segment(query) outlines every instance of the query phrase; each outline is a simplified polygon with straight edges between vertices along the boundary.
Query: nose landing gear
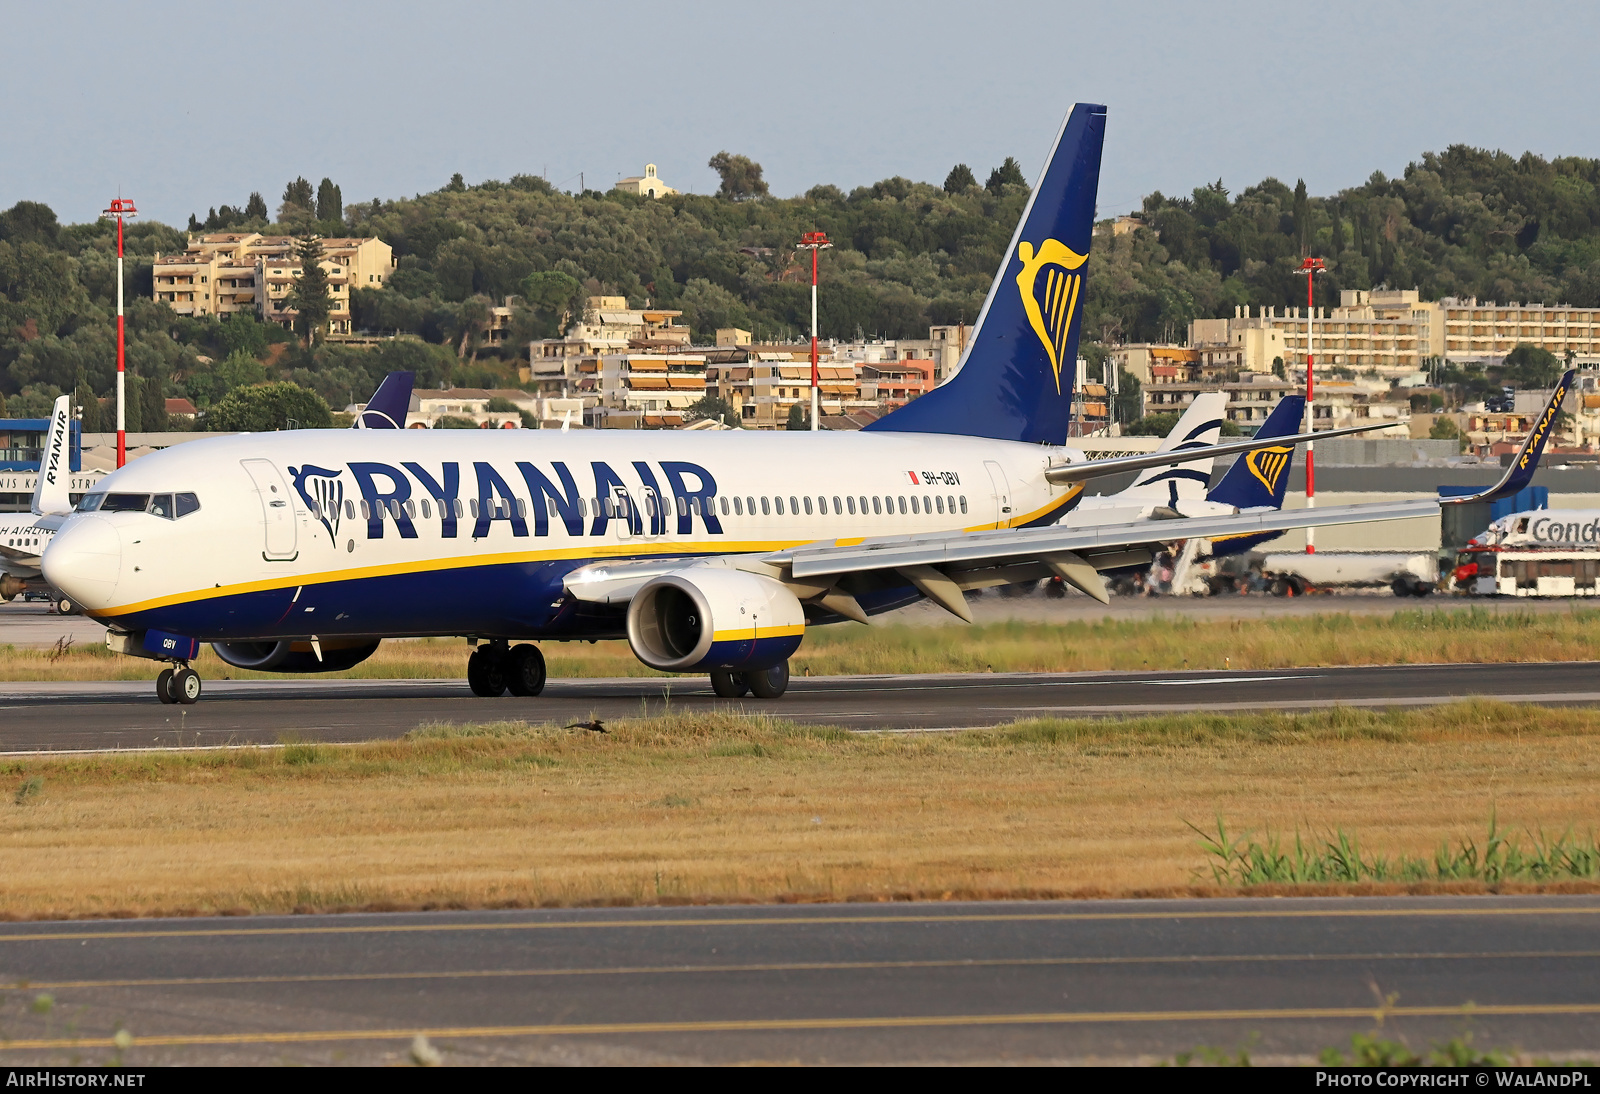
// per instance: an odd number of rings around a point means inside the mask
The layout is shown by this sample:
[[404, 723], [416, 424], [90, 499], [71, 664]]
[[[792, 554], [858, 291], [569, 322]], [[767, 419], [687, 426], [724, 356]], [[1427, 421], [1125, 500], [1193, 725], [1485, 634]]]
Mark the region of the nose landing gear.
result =
[[163, 704], [177, 704], [190, 705], [196, 703], [202, 692], [202, 682], [200, 676], [186, 664], [181, 664], [175, 669], [169, 668], [161, 671], [156, 680], [157, 696]]
[[537, 646], [525, 643], [509, 648], [506, 640], [495, 640], [476, 648], [468, 659], [467, 674], [469, 685], [474, 694], [484, 697], [498, 697], [509, 691], [512, 695], [525, 697], [538, 696], [546, 683], [546, 663]]

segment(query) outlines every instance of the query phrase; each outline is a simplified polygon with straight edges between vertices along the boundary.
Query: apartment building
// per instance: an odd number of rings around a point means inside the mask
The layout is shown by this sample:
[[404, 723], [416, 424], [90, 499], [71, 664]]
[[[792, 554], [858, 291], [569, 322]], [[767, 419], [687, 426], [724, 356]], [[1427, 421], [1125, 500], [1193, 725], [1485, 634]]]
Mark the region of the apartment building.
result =
[[691, 340], [690, 329], [677, 323], [682, 311], [649, 307], [637, 309], [629, 308], [626, 297], [610, 296], [588, 297], [581, 320], [572, 325], [563, 337], [536, 341], [530, 344], [530, 373], [536, 376], [550, 373], [553, 369], [548, 363], [562, 358], [624, 353], [629, 350], [672, 352], [688, 346]]
[[[1317, 363], [1397, 377], [1425, 370], [1431, 358], [1491, 364], [1525, 341], [1563, 357], [1571, 351], [1581, 362], [1600, 362], [1600, 308], [1493, 303], [1449, 297], [1436, 301], [1422, 301], [1417, 290], [1343, 290], [1338, 308], [1313, 308], [1309, 318], [1311, 344]], [[1305, 307], [1242, 307], [1229, 319], [1197, 320], [1190, 324], [1190, 345], [1233, 343], [1245, 350], [1245, 367], [1260, 370], [1278, 356], [1291, 366], [1305, 360], [1309, 321]]]
[[[183, 254], [154, 256], [153, 297], [184, 316], [225, 315], [248, 311], [269, 322], [291, 327], [296, 313], [283, 304], [301, 269], [296, 253], [300, 239], [289, 236], [268, 236], [257, 233], [218, 233], [191, 237]], [[391, 246], [381, 240], [369, 238], [323, 238], [322, 266], [329, 278], [330, 334], [347, 335], [352, 332], [350, 293], [357, 287], [379, 288], [395, 265]]]

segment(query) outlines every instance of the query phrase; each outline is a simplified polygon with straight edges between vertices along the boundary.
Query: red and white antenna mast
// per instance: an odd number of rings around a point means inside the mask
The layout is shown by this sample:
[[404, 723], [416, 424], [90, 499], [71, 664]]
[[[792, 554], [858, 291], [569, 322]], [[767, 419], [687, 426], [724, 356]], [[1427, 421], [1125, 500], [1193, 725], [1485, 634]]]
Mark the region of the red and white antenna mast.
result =
[[[1313, 284], [1316, 273], [1326, 273], [1325, 263], [1322, 258], [1307, 257], [1295, 273], [1307, 277], [1307, 317], [1305, 423], [1305, 432], [1310, 433], [1315, 429], [1313, 406], [1313, 379], [1312, 326], [1314, 309], [1313, 300]], [[1306, 441], [1306, 507], [1314, 510], [1314, 442]], [[1314, 528], [1308, 527], [1306, 531], [1306, 554], [1314, 553]]]
[[811, 431], [819, 430], [820, 406], [818, 357], [818, 321], [817, 317], [818, 251], [833, 247], [824, 232], [808, 232], [803, 235], [799, 248], [812, 250], [811, 316], [812, 320], [811, 349]]
[[117, 446], [116, 467], [122, 468], [126, 459], [125, 407], [125, 324], [124, 301], [124, 220], [138, 213], [132, 200], [119, 197], [112, 202], [110, 207], [101, 215], [117, 219], [117, 385], [116, 392], [117, 414]]

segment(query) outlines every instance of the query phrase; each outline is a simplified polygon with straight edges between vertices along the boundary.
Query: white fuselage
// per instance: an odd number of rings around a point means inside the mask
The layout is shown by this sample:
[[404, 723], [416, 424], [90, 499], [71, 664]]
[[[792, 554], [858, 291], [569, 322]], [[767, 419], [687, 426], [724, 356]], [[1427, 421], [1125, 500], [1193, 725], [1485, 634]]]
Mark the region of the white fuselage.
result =
[[[1081, 488], [1051, 486], [1041, 473], [1052, 459], [1082, 457], [1062, 449], [950, 435], [874, 433], [513, 431], [307, 431], [243, 435], [189, 443], [147, 456], [102, 480], [92, 497], [110, 498], [99, 511], [72, 514], [45, 558], [45, 574], [95, 616], [130, 627], [155, 627], [203, 636], [272, 633], [406, 635], [482, 632], [476, 619], [501, 613], [525, 631], [538, 631], [563, 573], [594, 560], [767, 552], [803, 543], [1045, 523], [1060, 517]], [[163, 496], [192, 492], [199, 509], [174, 518], [127, 510], [129, 495]], [[473, 602], [461, 611], [450, 610], [456, 598]]]

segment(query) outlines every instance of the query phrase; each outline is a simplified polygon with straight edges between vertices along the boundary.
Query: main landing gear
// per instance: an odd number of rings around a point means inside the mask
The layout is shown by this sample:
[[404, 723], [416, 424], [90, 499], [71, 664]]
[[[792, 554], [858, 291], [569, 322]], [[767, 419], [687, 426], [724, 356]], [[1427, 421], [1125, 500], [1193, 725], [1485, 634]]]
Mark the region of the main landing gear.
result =
[[537, 647], [525, 643], [508, 647], [506, 640], [494, 640], [475, 649], [468, 659], [467, 674], [469, 685], [474, 694], [485, 697], [498, 697], [509, 691], [514, 696], [538, 696], [547, 682], [545, 660]]
[[789, 681], [789, 662], [785, 661], [769, 669], [746, 672], [714, 671], [710, 673], [711, 684], [716, 695], [723, 698], [740, 698], [748, 694], [760, 699], [774, 699], [784, 695]]
[[186, 664], [181, 664], [176, 668], [163, 669], [157, 676], [156, 685], [157, 696], [163, 704], [195, 704], [202, 693], [202, 682], [200, 676]]

